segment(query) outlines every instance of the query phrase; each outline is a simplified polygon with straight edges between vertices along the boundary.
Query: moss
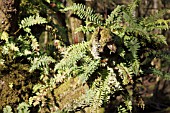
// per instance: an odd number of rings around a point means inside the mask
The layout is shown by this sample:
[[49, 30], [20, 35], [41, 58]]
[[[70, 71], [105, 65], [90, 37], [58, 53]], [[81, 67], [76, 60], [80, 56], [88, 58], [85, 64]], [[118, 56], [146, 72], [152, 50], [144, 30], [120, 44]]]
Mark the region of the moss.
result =
[[29, 97], [30, 97], [32, 92], [32, 88], [35, 83], [32, 81], [37, 78], [33, 78], [29, 72], [28, 73], [28, 68], [29, 66], [25, 64], [14, 64], [10, 66], [11, 69], [10, 69], [2, 73], [3, 74], [1, 78], [0, 79], [0, 110], [7, 105], [9, 105], [13, 108], [17, 108], [17, 105], [22, 102], [24, 101], [28, 102]]
[[94, 112], [93, 108], [89, 107], [87, 107], [83, 110], [85, 110], [85, 113], [105, 113], [105, 109], [103, 108], [99, 108], [95, 111]]
[[59, 102], [59, 105], [61, 109], [69, 108], [67, 107], [69, 106], [73, 106], [75, 100], [82, 96], [88, 88], [88, 85], [87, 84], [83, 85], [78, 84], [78, 78], [72, 78], [68, 80], [59, 86], [58, 88], [54, 89], [54, 94], [56, 98]]

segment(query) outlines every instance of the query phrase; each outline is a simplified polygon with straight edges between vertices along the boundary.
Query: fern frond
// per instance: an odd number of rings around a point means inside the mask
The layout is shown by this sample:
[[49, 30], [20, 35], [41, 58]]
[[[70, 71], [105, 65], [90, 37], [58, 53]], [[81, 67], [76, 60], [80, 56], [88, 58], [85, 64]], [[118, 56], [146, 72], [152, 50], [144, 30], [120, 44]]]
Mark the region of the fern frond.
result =
[[160, 58], [161, 58], [167, 62], [169, 62], [170, 64], [170, 53], [165, 51], [166, 52], [162, 51], [160, 55], [159, 54]]
[[124, 19], [126, 23], [127, 21], [129, 25], [132, 26], [136, 24], [137, 26], [137, 21], [135, 17], [127, 10], [128, 11], [124, 10], [126, 11], [123, 11], [123, 19]]
[[80, 106], [78, 107], [86, 106], [90, 106], [91, 110], [96, 111], [96, 109], [100, 108], [103, 105], [108, 102], [109, 102], [110, 96], [110, 95], [114, 95], [115, 92], [119, 90], [122, 90], [122, 88], [120, 84], [117, 80], [116, 75], [113, 70], [113, 69], [108, 67], [107, 69], [102, 69], [100, 74], [101, 76], [95, 79], [90, 89], [86, 91], [86, 93], [80, 97], [80, 98], [75, 101], [76, 103], [76, 105]]
[[93, 23], [92, 22], [86, 21], [85, 22], [86, 26], [80, 25], [80, 27], [76, 28], [75, 32], [80, 32], [81, 30], [84, 34], [88, 33], [87, 34], [92, 32], [96, 29], [94, 28], [96, 27], [89, 25]]
[[118, 20], [120, 20], [120, 17], [122, 16], [120, 16], [122, 12], [121, 11], [124, 6], [122, 6], [118, 5], [111, 13], [105, 21], [105, 25], [108, 26], [112, 24], [115, 24], [119, 22]]
[[129, 83], [133, 83], [132, 79], [132, 75], [133, 73], [131, 69], [127, 67], [122, 63], [118, 64], [117, 66], [119, 74], [119, 75], [122, 79], [124, 81], [122, 81], [124, 85], [127, 85]]
[[25, 18], [21, 21], [21, 25], [20, 23], [19, 26], [20, 28], [24, 28], [29, 27], [34, 25], [47, 23], [46, 19], [42, 17], [41, 17], [38, 15], [32, 15], [34, 16], [30, 16]]
[[141, 25], [146, 26], [150, 25], [157, 21], [157, 20], [162, 19], [162, 18], [166, 12], [166, 10], [162, 10], [157, 13], [152, 15], [151, 15], [148, 17], [143, 18], [140, 22]]
[[35, 57], [31, 62], [32, 65], [31, 66], [29, 71], [32, 72], [37, 69], [42, 70], [46, 73], [44, 74], [48, 74], [49, 65], [52, 63], [55, 63], [56, 62], [52, 57], [44, 55], [43, 55], [39, 57]]
[[96, 14], [90, 7], [86, 8], [86, 6], [82, 4], [78, 4], [74, 3], [73, 5], [65, 8], [64, 11], [70, 11], [71, 9], [71, 11], [82, 19], [86, 20], [87, 21], [93, 22], [95, 24], [100, 25], [104, 24], [102, 22], [103, 18], [100, 14]]
[[58, 70], [64, 70], [69, 69], [76, 66], [77, 61], [81, 60], [84, 56], [85, 57], [86, 54], [89, 46], [89, 42], [81, 42], [83, 43], [79, 43], [75, 45], [69, 46], [71, 47], [68, 47], [66, 51], [63, 59], [57, 64], [56, 64], [54, 69], [55, 71]]
[[163, 35], [153, 35], [152, 38], [153, 36], [152, 40], [156, 42], [155, 43], [159, 44], [168, 45], [166, 39], [167, 38]]
[[149, 35], [147, 31], [146, 32], [144, 28], [143, 30], [143, 27], [136, 25], [138, 26], [130, 26], [126, 27], [125, 31], [128, 33], [134, 33], [136, 37], [137, 35], [138, 37], [138, 35], [143, 37], [145, 39], [150, 42], [151, 40]]
[[144, 27], [137, 23], [137, 21], [132, 15], [127, 12], [124, 12], [123, 14], [123, 18], [125, 21], [127, 25], [126, 24], [124, 30], [125, 28], [125, 32], [130, 33], [134, 33], [136, 37], [137, 36], [139, 36], [137, 35], [141, 36], [146, 39], [150, 42], [151, 41], [149, 33], [145, 30], [147, 29], [144, 29]]
[[13, 113], [12, 110], [11, 106], [7, 105], [4, 109], [3, 107], [3, 113]]
[[158, 19], [155, 23], [157, 26], [157, 24], [162, 26], [165, 25], [167, 29], [169, 29], [169, 25], [168, 24], [170, 23], [170, 19], [166, 20], [162, 19]]
[[128, 12], [134, 16], [133, 13], [135, 12], [136, 8], [141, 1], [142, 0], [132, 0], [132, 3], [129, 4], [127, 8]]
[[124, 38], [125, 41], [124, 42], [125, 45], [129, 50], [132, 54], [133, 58], [136, 58], [134, 59], [138, 58], [137, 52], [140, 48], [140, 44], [137, 39], [138, 38], [126, 36]]
[[32, 35], [29, 37], [31, 40], [31, 45], [33, 50], [35, 51], [39, 48], [39, 44], [36, 38], [34, 38], [36, 37]]
[[87, 66], [83, 66], [82, 69], [85, 71], [81, 71], [83, 72], [79, 75], [79, 78], [81, 82], [81, 83], [85, 83], [88, 79], [95, 71], [97, 69], [98, 69], [100, 62], [100, 60], [94, 60], [90, 59], [92, 60], [88, 60], [87, 64], [89, 64]]
[[165, 61], [170, 63], [170, 52], [168, 51], [161, 51], [163, 50], [158, 51], [154, 50], [156, 51], [152, 51], [148, 54], [155, 56], [153, 57], [161, 58], [162, 60], [166, 60]]
[[148, 31], [159, 30], [165, 30], [169, 29], [169, 27], [170, 19], [166, 20], [162, 19], [158, 19], [158, 20], [151, 22], [147, 24], [145, 24], [145, 28], [146, 26]]
[[132, 64], [130, 68], [131, 68], [132, 71], [136, 76], [140, 74], [140, 62], [136, 59], [135, 59]]
[[162, 78], [170, 80], [170, 73], [164, 72], [154, 68], [152, 68], [151, 71], [152, 74], [162, 77]]
[[30, 105], [24, 102], [23, 102], [19, 104], [17, 108], [18, 112], [19, 113], [24, 113], [22, 112], [26, 113], [30, 113], [29, 106], [30, 108]]

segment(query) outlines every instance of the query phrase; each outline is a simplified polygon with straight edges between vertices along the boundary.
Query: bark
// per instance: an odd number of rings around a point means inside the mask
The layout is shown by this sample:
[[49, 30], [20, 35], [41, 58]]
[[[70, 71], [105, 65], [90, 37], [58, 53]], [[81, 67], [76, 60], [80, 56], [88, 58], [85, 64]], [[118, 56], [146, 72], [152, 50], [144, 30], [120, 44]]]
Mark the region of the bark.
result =
[[0, 30], [0, 32], [5, 31], [6, 31], [12, 35], [13, 35], [13, 34], [18, 28], [18, 14], [19, 10], [20, 0], [0, 0], [0, 27], [1, 25]]
[[[66, 24], [68, 31], [68, 36], [70, 44], [74, 44], [84, 41], [84, 34], [81, 32], [76, 32], [78, 33], [75, 32], [76, 28], [80, 27], [81, 24], [82, 26], [82, 20], [81, 20], [73, 15], [72, 12], [67, 12], [66, 15]], [[74, 3], [76, 2], [72, 0], [67, 0], [66, 5], [66, 6], [70, 6]]]

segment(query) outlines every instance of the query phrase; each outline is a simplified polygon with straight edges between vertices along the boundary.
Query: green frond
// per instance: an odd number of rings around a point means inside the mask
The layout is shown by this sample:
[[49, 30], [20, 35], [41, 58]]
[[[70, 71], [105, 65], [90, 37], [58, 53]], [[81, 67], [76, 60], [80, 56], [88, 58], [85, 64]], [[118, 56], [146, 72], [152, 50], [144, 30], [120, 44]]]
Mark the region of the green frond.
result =
[[117, 111], [118, 109], [118, 113], [130, 113], [128, 111], [124, 106], [120, 105], [119, 107], [118, 105]]
[[121, 6], [119, 5], [110, 13], [112, 14], [108, 15], [108, 17], [105, 21], [105, 25], [108, 26], [112, 25], [113, 24], [118, 24], [118, 23], [120, 20], [121, 16], [120, 16], [122, 12], [121, 12], [123, 7], [125, 6]]
[[32, 35], [30, 36], [32, 49], [35, 51], [39, 48], [39, 44], [36, 38], [34, 38], [36, 37]]
[[75, 32], [77, 32], [75, 33], [82, 31], [85, 35], [87, 32], [87, 34], [92, 32], [96, 29], [94, 28], [96, 27], [89, 25], [93, 23], [92, 22], [86, 21], [85, 22], [86, 26], [80, 25], [80, 27], [76, 28]]
[[167, 62], [170, 63], [170, 53], [165, 51], [166, 52], [162, 51], [160, 55], [159, 54], [160, 58], [161, 58]]
[[137, 76], [139, 75], [141, 70], [140, 69], [140, 62], [136, 59], [135, 59], [132, 64], [130, 68], [131, 68], [132, 72]]
[[152, 39], [155, 43], [163, 45], [168, 45], [166, 39], [167, 38], [163, 35], [154, 35], [152, 36], [153, 38]]
[[24, 28], [29, 27], [34, 25], [47, 23], [46, 19], [42, 17], [41, 17], [38, 15], [32, 15], [34, 16], [30, 16], [25, 18], [21, 21], [21, 25], [20, 23], [19, 26], [20, 28]]
[[12, 110], [11, 106], [7, 105], [7, 106], [3, 108], [3, 113], [13, 113]]
[[158, 51], [154, 50], [156, 51], [151, 51], [149, 54], [153, 55], [154, 57], [161, 58], [161, 59], [166, 61], [166, 62], [170, 63], [170, 55], [169, 51], [164, 51], [160, 50]]
[[170, 19], [166, 20], [162, 19], [158, 19], [158, 20], [153, 21], [147, 24], [145, 24], [145, 28], [146, 26], [148, 31], [159, 30], [165, 30], [169, 29], [169, 27]]
[[126, 85], [129, 83], [133, 83], [132, 79], [132, 75], [133, 73], [131, 69], [125, 66], [125, 64], [121, 63], [117, 65], [118, 70], [119, 74], [119, 75], [122, 79], [123, 84]]
[[30, 105], [24, 102], [23, 102], [19, 104], [17, 108], [18, 112], [19, 113], [30, 113], [29, 106], [30, 108]]
[[67, 52], [66, 50], [64, 57], [60, 62], [56, 64], [54, 69], [55, 71], [57, 70], [63, 73], [68, 76], [78, 76], [81, 83], [85, 83], [88, 79], [95, 71], [99, 66], [100, 62], [97, 58], [97, 60], [92, 59], [90, 56], [88, 56], [90, 52], [89, 42], [84, 42], [82, 43], [78, 43], [80, 44], [73, 45], [67, 48]]
[[170, 19], [166, 20], [162, 19], [158, 19], [155, 23], [157, 26], [157, 24], [161, 26], [165, 25], [167, 30], [168, 28], [169, 30], [169, 25], [168, 24], [170, 23]]
[[134, 37], [125, 36], [124, 39], [124, 43], [125, 45], [129, 50], [132, 54], [133, 58], [136, 58], [134, 59], [138, 58], [138, 54], [137, 56], [138, 51], [140, 48], [140, 44], [137, 39], [138, 38]]
[[152, 68], [151, 71], [152, 74], [159, 76], [165, 79], [169, 79], [168, 80], [170, 79], [170, 73], [168, 73], [163, 71], [157, 70], [159, 69]]
[[127, 8], [128, 12], [134, 16], [133, 14], [136, 9], [136, 8], [141, 1], [142, 0], [132, 0], [132, 1], [128, 6]]
[[87, 64], [89, 64], [85, 66], [85, 65], [82, 67], [83, 71], [82, 72], [79, 76], [80, 81], [83, 83], [85, 83], [88, 79], [95, 71], [97, 69], [98, 69], [100, 62], [99, 60], [94, 60], [90, 59], [92, 60], [88, 60]]
[[89, 42], [81, 42], [83, 43], [79, 43], [75, 45], [70, 45], [72, 46], [68, 47], [65, 53], [64, 57], [60, 62], [56, 64], [54, 69], [55, 71], [58, 70], [63, 70], [70, 69], [76, 66], [77, 62], [78, 61], [85, 57], [89, 48]]
[[99, 14], [97, 14], [89, 7], [86, 8], [86, 6], [82, 4], [78, 4], [74, 3], [73, 5], [65, 8], [64, 11], [70, 11], [71, 9], [71, 11], [82, 19], [86, 20], [87, 21], [93, 22], [93, 23], [98, 25], [102, 25], [102, 23], [103, 17]]
[[92, 87], [92, 91], [93, 89], [95, 93], [92, 103], [91, 101], [91, 105], [94, 110], [102, 106], [105, 100], [106, 103], [107, 101], [108, 103], [109, 98], [110, 99], [109, 95], [111, 92], [111, 90], [108, 83], [108, 78], [107, 78], [103, 80], [101, 79], [103, 78], [98, 78], [98, 80], [97, 78], [95, 82], [94, 80], [94, 83]]
[[143, 18], [140, 22], [141, 25], [146, 26], [153, 25], [153, 23], [160, 19], [162, 19], [162, 18], [166, 12], [166, 10], [162, 10], [160, 11], [155, 14], [153, 14], [147, 17]]
[[113, 69], [108, 67], [107, 69], [102, 69], [100, 74], [101, 76], [95, 79], [92, 85], [89, 90], [87, 90], [85, 94], [80, 97], [76, 102], [80, 107], [84, 105], [86, 106], [90, 106], [91, 110], [95, 111], [103, 105], [109, 102], [110, 96], [110, 95], [114, 95], [115, 92], [121, 90], [122, 90], [122, 88], [120, 84], [117, 80], [116, 75], [113, 70]]
[[32, 64], [29, 71], [32, 72], [37, 69], [44, 71], [45, 74], [48, 74], [49, 65], [52, 63], [55, 63], [56, 62], [53, 58], [49, 56], [43, 55], [44, 56], [36, 57], [31, 61], [31, 65]]
[[144, 28], [145, 26], [145, 29], [149, 32], [155, 30], [165, 30], [169, 29], [169, 25], [170, 21], [168, 18], [168, 20], [162, 19], [165, 14], [166, 14], [166, 10], [162, 10], [157, 13], [153, 15], [151, 15], [148, 17], [143, 18], [140, 22], [139, 24], [143, 26]]
[[123, 15], [123, 17], [126, 23], [124, 27], [125, 27], [124, 30], [125, 28], [125, 32], [135, 34], [135, 36], [139, 36], [137, 35], [141, 36], [149, 41], [151, 40], [150, 37], [149, 33], [147, 31], [144, 27], [137, 23], [137, 21], [133, 16], [126, 12], [124, 12]]
[[140, 26], [136, 25], [138, 26], [130, 26], [126, 27], [125, 31], [128, 33], [131, 33], [136, 35], [134, 36], [138, 36], [138, 35], [143, 37], [143, 39], [145, 39], [150, 42], [151, 40], [149, 35], [147, 31]]
[[129, 26], [132, 26], [136, 24], [137, 26], [137, 19], [128, 11], [130, 10], [124, 10], [123, 13], [123, 18], [125, 22], [129, 22], [126, 24], [129, 24]]

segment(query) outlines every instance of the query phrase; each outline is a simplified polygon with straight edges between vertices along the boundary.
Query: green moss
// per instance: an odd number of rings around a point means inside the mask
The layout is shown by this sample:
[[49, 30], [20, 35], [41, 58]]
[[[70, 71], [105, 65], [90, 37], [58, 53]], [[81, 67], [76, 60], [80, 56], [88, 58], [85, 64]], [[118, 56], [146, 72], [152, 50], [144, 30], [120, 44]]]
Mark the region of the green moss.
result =
[[10, 67], [11, 69], [6, 71], [1, 74], [3, 74], [1, 78], [0, 79], [0, 110], [2, 110], [6, 105], [10, 105], [12, 108], [16, 108], [16, 106], [20, 103], [24, 101], [28, 102], [28, 100], [31, 94], [32, 90], [33, 83], [33, 79], [37, 79], [35, 78], [31, 78], [31, 74], [28, 71], [28, 65], [18, 64], [14, 64]]
[[95, 111], [94, 112], [93, 108], [89, 107], [87, 107], [83, 110], [85, 110], [85, 113], [105, 113], [105, 109], [104, 108], [100, 108]]
[[78, 82], [78, 78], [72, 78], [68, 80], [59, 86], [58, 88], [54, 89], [54, 94], [56, 98], [59, 102], [59, 105], [61, 109], [67, 108], [69, 106], [73, 106], [74, 102], [74, 100], [75, 100], [82, 96], [88, 88], [88, 85], [87, 84], [83, 85], [79, 85]]

